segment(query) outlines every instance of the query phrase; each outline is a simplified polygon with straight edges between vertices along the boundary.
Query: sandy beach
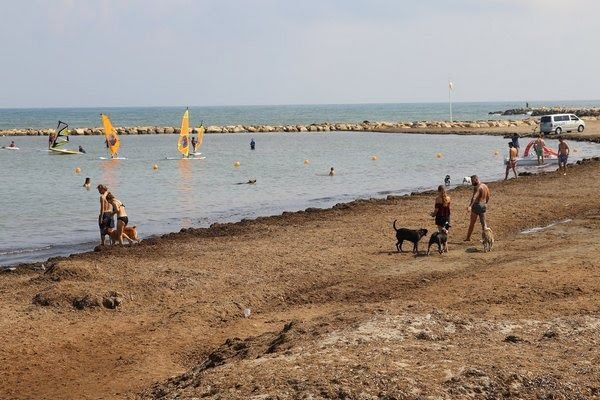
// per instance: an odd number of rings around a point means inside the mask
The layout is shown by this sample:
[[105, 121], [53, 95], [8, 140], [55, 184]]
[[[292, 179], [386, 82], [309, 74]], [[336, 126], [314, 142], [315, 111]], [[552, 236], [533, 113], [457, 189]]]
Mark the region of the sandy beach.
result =
[[[130, 248], [115, 247], [47, 262], [42, 272], [39, 264], [0, 274], [0, 374], [0, 399], [107, 399], [164, 398], [253, 399], [334, 398], [345, 399], [398, 398], [544, 398], [591, 398], [600, 396], [600, 353], [597, 349], [600, 326], [600, 264], [596, 255], [600, 233], [600, 199], [597, 182], [600, 162], [592, 161], [572, 167], [566, 177], [554, 172], [491, 184], [492, 196], [488, 217], [497, 239], [492, 253], [483, 253], [477, 225], [473, 242], [463, 243], [468, 221], [466, 210], [471, 191], [468, 186], [452, 190], [453, 212], [449, 254], [416, 255], [396, 253], [392, 221], [409, 228], [435, 229], [430, 213], [435, 195], [431, 192], [383, 200], [359, 201], [324, 210], [310, 210], [167, 235]], [[547, 228], [522, 235], [523, 230], [551, 225]]]

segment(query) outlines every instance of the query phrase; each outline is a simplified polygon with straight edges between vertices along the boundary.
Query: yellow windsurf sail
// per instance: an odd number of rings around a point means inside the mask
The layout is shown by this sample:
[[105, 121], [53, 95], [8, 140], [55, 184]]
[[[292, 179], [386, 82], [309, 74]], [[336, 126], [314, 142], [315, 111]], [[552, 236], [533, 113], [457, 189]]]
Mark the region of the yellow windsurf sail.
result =
[[177, 143], [178, 151], [185, 157], [189, 156], [190, 149], [189, 126], [189, 111], [186, 109], [185, 113], [184, 113], [182, 118], [180, 135]]
[[104, 114], [101, 114], [102, 121], [105, 133], [107, 147], [109, 150], [111, 157], [115, 157], [120, 147], [120, 140], [115, 129], [112, 124], [108, 116]]
[[204, 126], [200, 126], [198, 129], [197, 139], [197, 143], [195, 148], [195, 152], [199, 152], [198, 151], [201, 147], [203, 140], [204, 130], [205, 132]]

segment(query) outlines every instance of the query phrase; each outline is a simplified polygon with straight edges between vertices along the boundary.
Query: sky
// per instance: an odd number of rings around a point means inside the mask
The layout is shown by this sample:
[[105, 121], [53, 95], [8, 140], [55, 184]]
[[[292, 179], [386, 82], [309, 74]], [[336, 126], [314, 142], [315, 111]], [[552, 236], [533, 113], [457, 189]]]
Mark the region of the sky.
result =
[[600, 100], [600, 53], [597, 46], [600, 39], [600, 0], [585, 0], [288, 0], [0, 0], [0, 107], [180, 106], [442, 102], [448, 100], [448, 81], [454, 82], [453, 101]]

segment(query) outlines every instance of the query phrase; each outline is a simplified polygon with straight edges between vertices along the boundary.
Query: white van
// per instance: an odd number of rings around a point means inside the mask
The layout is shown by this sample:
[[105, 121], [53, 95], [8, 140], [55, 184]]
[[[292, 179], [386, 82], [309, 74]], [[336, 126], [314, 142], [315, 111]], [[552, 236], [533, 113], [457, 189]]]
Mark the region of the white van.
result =
[[540, 123], [540, 132], [544, 134], [555, 133], [560, 135], [563, 131], [570, 132], [576, 130], [579, 132], [583, 132], [585, 128], [585, 122], [573, 114], [554, 114], [548, 115], [541, 116]]

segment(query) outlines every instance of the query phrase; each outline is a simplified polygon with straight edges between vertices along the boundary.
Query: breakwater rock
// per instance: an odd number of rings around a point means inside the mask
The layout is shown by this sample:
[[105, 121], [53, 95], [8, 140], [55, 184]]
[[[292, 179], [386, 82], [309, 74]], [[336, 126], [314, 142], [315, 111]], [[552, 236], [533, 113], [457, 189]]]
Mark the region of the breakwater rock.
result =
[[525, 115], [538, 116], [550, 114], [575, 114], [580, 117], [600, 117], [600, 108], [583, 108], [561, 107], [542, 107], [538, 108], [518, 108], [501, 111], [493, 111], [488, 113], [491, 115], [501, 115], [505, 116], [518, 115]]
[[[360, 123], [331, 123], [327, 122], [307, 125], [292, 124], [288, 125], [225, 125], [221, 126], [213, 125], [205, 127], [205, 132], [209, 134], [222, 133], [245, 133], [264, 132], [268, 133], [285, 132], [294, 132], [367, 131], [405, 130], [423, 130], [430, 129], [434, 130], [455, 129], [507, 128], [522, 126], [536, 126], [539, 122], [533, 118], [524, 120], [499, 120], [477, 121], [461, 121], [457, 122], [439, 121], [395, 122], [376, 122], [364, 121]], [[137, 127], [119, 127], [115, 128], [119, 135], [171, 134], [180, 134], [180, 129], [175, 127], [139, 126]], [[16, 129], [0, 130], [0, 136], [46, 136], [56, 131], [52, 129], [37, 129], [28, 128], [24, 129]], [[97, 127], [92, 128], [75, 128], [70, 130], [70, 135], [104, 135], [104, 129]], [[190, 133], [197, 133], [199, 128], [192, 128]]]

